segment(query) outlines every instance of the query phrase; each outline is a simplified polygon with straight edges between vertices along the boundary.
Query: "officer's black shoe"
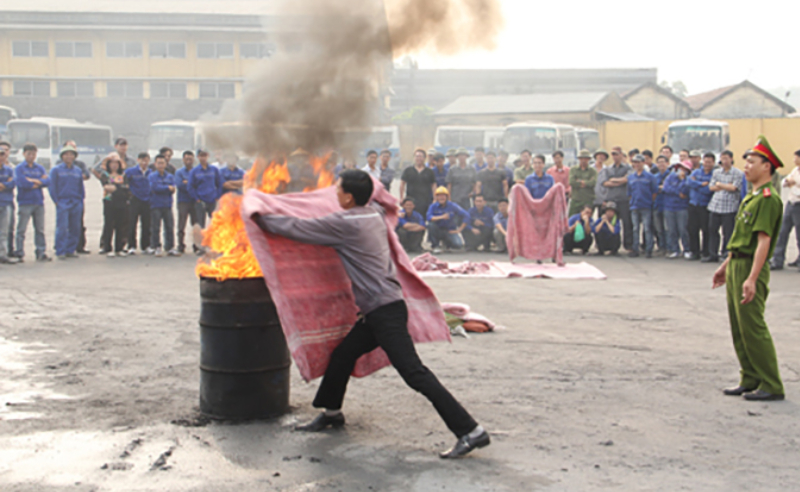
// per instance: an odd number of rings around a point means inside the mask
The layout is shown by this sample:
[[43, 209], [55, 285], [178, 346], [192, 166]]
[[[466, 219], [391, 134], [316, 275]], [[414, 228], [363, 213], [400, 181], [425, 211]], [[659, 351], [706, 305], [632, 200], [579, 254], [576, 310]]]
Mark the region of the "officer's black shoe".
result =
[[743, 386], [737, 386], [739, 387], [724, 389], [723, 391], [724, 395], [731, 396], [740, 396], [746, 393], [753, 392], [758, 388], [747, 388]]
[[334, 416], [328, 416], [322, 411], [314, 420], [307, 424], [303, 425], [299, 425], [295, 427], [295, 431], [306, 432], [319, 432], [324, 430], [329, 427], [336, 428], [342, 427], [345, 423], [344, 415], [340, 413]]
[[459, 458], [469, 453], [476, 448], [482, 448], [488, 446], [490, 443], [490, 438], [488, 433], [484, 430], [481, 434], [474, 438], [470, 438], [468, 434], [461, 437], [452, 448], [440, 454], [441, 459], [450, 459]]
[[769, 262], [769, 267], [771, 271], [776, 271], [783, 270], [783, 265], [778, 265], [778, 264], [773, 262]]
[[750, 393], [743, 394], [744, 399], [751, 401], [779, 401], [784, 400], [785, 396], [782, 394], [772, 394], [762, 390], [757, 390]]

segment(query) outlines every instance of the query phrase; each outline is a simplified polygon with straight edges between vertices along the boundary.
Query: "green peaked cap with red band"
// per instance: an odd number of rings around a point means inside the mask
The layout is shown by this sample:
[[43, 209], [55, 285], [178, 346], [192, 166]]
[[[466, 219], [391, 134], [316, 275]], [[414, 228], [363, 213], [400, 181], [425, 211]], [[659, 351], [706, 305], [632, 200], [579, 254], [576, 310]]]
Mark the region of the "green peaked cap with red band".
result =
[[755, 145], [747, 154], [756, 154], [761, 156], [768, 160], [775, 169], [780, 168], [784, 166], [781, 160], [773, 150], [765, 136], [760, 135]]

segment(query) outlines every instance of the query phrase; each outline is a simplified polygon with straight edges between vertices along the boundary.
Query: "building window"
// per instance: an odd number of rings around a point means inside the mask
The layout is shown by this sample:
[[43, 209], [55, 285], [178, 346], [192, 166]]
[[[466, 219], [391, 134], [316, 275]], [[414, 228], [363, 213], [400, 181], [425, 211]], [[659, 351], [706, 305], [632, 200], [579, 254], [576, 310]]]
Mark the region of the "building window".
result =
[[143, 98], [143, 82], [129, 81], [109, 81], [107, 84], [107, 97], [122, 98]]
[[219, 83], [209, 82], [201, 82], [199, 85], [199, 98], [208, 98], [231, 99], [235, 97], [235, 87], [234, 83], [223, 82]]
[[106, 56], [109, 58], [142, 58], [142, 44], [139, 42], [106, 42]]
[[92, 58], [92, 46], [91, 42], [55, 42], [55, 51], [56, 57], [65, 57], [88, 58]]
[[37, 96], [50, 97], [50, 82], [46, 81], [14, 81], [13, 86], [13, 92], [15, 96]]
[[187, 96], [187, 84], [182, 82], [150, 82], [150, 98], [168, 98], [185, 99]]
[[57, 97], [94, 97], [94, 82], [90, 81], [57, 81]]
[[182, 42], [151, 42], [149, 46], [149, 56], [152, 58], [186, 58], [186, 44]]
[[275, 53], [276, 47], [273, 43], [241, 43], [240, 48], [240, 54], [241, 58], [255, 59], [270, 58]]
[[233, 58], [233, 43], [197, 43], [197, 57], [201, 59], [212, 59], [216, 58], [223, 59], [228, 59]]
[[14, 57], [49, 57], [49, 46], [47, 41], [13, 41], [12, 46], [12, 52]]

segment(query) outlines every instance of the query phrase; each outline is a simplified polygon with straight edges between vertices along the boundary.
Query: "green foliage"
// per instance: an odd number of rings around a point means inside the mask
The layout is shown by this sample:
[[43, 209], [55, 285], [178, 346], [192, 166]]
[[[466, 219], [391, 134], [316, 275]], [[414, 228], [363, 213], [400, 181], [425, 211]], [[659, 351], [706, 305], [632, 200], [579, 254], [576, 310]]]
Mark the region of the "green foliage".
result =
[[399, 124], [425, 124], [432, 123], [434, 110], [430, 107], [426, 106], [415, 106], [409, 110], [393, 117], [392, 122]]

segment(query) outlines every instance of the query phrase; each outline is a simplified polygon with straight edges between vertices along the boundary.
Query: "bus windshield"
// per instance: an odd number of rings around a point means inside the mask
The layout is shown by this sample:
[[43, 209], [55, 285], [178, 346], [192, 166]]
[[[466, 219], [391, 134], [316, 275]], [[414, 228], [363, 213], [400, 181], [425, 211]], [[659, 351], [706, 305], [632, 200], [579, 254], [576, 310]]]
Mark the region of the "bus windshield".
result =
[[485, 131], [481, 130], [458, 130], [453, 129], [449, 130], [439, 130], [439, 146], [443, 147], [454, 148], [462, 147], [471, 148], [482, 147], [484, 144], [484, 139]]
[[587, 150], [593, 154], [600, 148], [600, 144], [599, 133], [595, 132], [578, 132], [579, 140], [579, 146], [578, 150]]
[[151, 127], [150, 131], [148, 148], [157, 150], [163, 147], [168, 147], [178, 152], [194, 149], [194, 127], [181, 125], [161, 125]]
[[388, 149], [392, 147], [393, 135], [391, 131], [382, 131], [378, 132], [374, 132], [363, 135], [362, 141], [363, 141], [362, 147], [368, 150], [374, 150], [379, 152], [384, 149]]
[[9, 125], [9, 138], [12, 148], [18, 149], [23, 147], [27, 143], [33, 143], [40, 149], [51, 149], [50, 138], [50, 132], [47, 124], [35, 122], [14, 122]]
[[669, 144], [676, 152], [683, 149], [690, 150], [699, 150], [709, 152], [720, 153], [724, 148], [722, 140], [722, 128], [719, 126], [677, 126], [669, 129]]
[[504, 147], [506, 151], [512, 154], [519, 154], [524, 150], [528, 150], [535, 154], [543, 154], [548, 155], [556, 150], [557, 135], [555, 129], [549, 128], [522, 127], [520, 128], [508, 128], [504, 135]]
[[11, 110], [7, 108], [4, 108], [0, 107], [0, 126], [6, 126], [9, 120], [13, 119], [13, 115]]
[[61, 143], [73, 139], [78, 147], [104, 148], [105, 149], [112, 147], [112, 138], [110, 129], [94, 128], [61, 127], [59, 130], [59, 139]]

